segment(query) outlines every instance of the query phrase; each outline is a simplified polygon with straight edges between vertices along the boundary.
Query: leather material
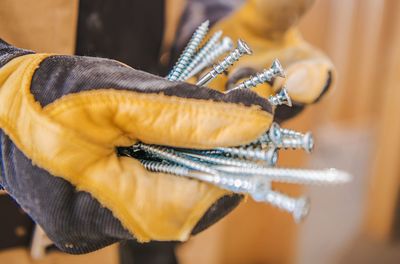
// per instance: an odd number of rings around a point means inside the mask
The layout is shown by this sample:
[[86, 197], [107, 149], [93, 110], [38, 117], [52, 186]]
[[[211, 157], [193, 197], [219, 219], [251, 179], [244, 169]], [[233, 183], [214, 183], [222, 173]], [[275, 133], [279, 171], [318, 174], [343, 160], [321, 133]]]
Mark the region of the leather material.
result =
[[[183, 83], [173, 83], [152, 75], [138, 71], [115, 61], [80, 57], [52, 56], [43, 54], [21, 56], [12, 60], [0, 69], [0, 125], [18, 149], [40, 169], [64, 179], [75, 187], [83, 197], [85, 192], [91, 195], [112, 213], [122, 225], [109, 236], [119, 240], [132, 233], [138, 241], [161, 240], [186, 240], [194, 227], [210, 207], [220, 198], [229, 193], [210, 185], [169, 175], [147, 172], [135, 159], [116, 156], [114, 147], [132, 145], [138, 140], [149, 143], [182, 147], [208, 148], [218, 146], [228, 146], [247, 143], [262, 134], [269, 126], [272, 120], [271, 107], [267, 102], [250, 91], [241, 91], [227, 95], [206, 88], [202, 88]], [[42, 217], [44, 206], [34, 209], [29, 212], [61, 249], [74, 253], [86, 252], [107, 244], [96, 243], [98, 237], [94, 237], [86, 247], [84, 237], [88, 235], [78, 228], [79, 232], [68, 232], [82, 238], [82, 243], [71, 243], [71, 237], [60, 234], [60, 225], [49, 225]], [[37, 193], [29, 191], [33, 199], [22, 200], [20, 191], [11, 193], [23, 207], [30, 208], [30, 201], [40, 198]], [[19, 174], [6, 173], [5, 188], [15, 190], [16, 186], [11, 184]], [[92, 224], [98, 231], [97, 236], [105, 235], [99, 231], [108, 226]], [[69, 221], [74, 221], [74, 228], [84, 220], [75, 216]], [[82, 206], [74, 198], [71, 205]], [[124, 227], [130, 233], [118, 233]], [[65, 219], [59, 211], [60, 219]]]

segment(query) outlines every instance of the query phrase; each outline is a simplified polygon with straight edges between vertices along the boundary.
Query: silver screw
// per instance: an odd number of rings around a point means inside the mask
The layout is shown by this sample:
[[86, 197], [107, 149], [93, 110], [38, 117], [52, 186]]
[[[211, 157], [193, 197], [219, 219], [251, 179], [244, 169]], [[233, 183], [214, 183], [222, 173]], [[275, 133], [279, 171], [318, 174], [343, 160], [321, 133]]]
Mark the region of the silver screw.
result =
[[[303, 133], [295, 130], [284, 128], [280, 128], [281, 133], [283, 137], [289, 137], [294, 138], [303, 137], [306, 135]], [[312, 132], [307, 132], [310, 133]]]
[[223, 54], [227, 52], [232, 50], [234, 48], [233, 41], [228, 37], [224, 37], [221, 42], [217, 44], [213, 50], [204, 58], [202, 62], [201, 62], [191, 71], [189, 75], [190, 77], [195, 75], [202, 71], [204, 69], [212, 65], [215, 61], [218, 58]]
[[250, 193], [254, 188], [254, 178], [250, 177], [242, 177], [234, 175], [218, 174], [212, 174], [201, 172], [183, 167], [178, 165], [165, 164], [161, 162], [142, 160], [140, 160], [144, 167], [150, 171], [166, 173], [181, 176], [188, 177], [209, 183], [230, 191], [241, 193]]
[[189, 175], [191, 170], [186, 167], [171, 164], [167, 164], [160, 162], [144, 160], [139, 160], [146, 169], [153, 172], [158, 172], [171, 174], [181, 176], [185, 176]]
[[192, 169], [210, 174], [217, 174], [218, 172], [217, 170], [213, 169], [206, 165], [181, 156], [171, 149], [155, 145], [147, 145], [142, 143], [138, 143], [132, 147], [137, 148], [138, 148], [148, 153], [153, 155], [167, 160], [187, 167]]
[[208, 20], [204, 22], [197, 28], [197, 29], [189, 42], [182, 53], [176, 64], [172, 70], [167, 77], [168, 80], [172, 81], [176, 81], [181, 73], [182, 73], [184, 69], [189, 63], [196, 51], [201, 42], [204, 38], [207, 33], [209, 24], [209, 20]]
[[252, 76], [248, 79], [244, 81], [237, 86], [229, 90], [230, 93], [232, 90], [241, 89], [247, 89], [255, 87], [260, 84], [272, 81], [274, 78], [279, 77], [285, 77], [285, 74], [283, 69], [279, 61], [280, 60], [275, 59], [272, 64], [270, 68], [261, 73], [257, 73], [256, 76]]
[[313, 170], [301, 169], [278, 168], [256, 167], [241, 167], [219, 166], [213, 167], [217, 170], [229, 173], [245, 175], [255, 175], [266, 178], [271, 181], [275, 181], [279, 182], [297, 184], [320, 185], [331, 185], [347, 183], [351, 180], [351, 176], [346, 172], [334, 169]]
[[305, 197], [297, 198], [293, 198], [275, 191], [270, 191], [265, 194], [264, 201], [267, 202], [284, 211], [291, 213], [296, 223], [301, 222], [308, 214], [310, 210], [310, 203], [309, 199]]
[[171, 174], [180, 176], [187, 177], [198, 180], [213, 184], [219, 187], [233, 192], [244, 193], [248, 193], [252, 188], [252, 178], [248, 178], [246, 179], [235, 176], [231, 177], [226, 175], [214, 175], [193, 170], [177, 165], [166, 164], [159, 162], [143, 160], [139, 160], [147, 170], [155, 172], [159, 172]]
[[191, 62], [187, 65], [182, 73], [179, 77], [178, 80], [182, 81], [188, 79], [189, 74], [194, 68], [196, 66], [205, 58], [212, 48], [214, 48], [216, 43], [221, 36], [223, 31], [219, 31], [215, 33], [199, 51], [194, 57]]
[[188, 74], [188, 78], [194, 76], [200, 72], [204, 69], [212, 65], [215, 61], [218, 58], [223, 54], [227, 52], [232, 50], [234, 46], [232, 40], [228, 37], [224, 37], [221, 42], [216, 45], [214, 49], [210, 51], [210, 53], [206, 55], [200, 63]]
[[225, 153], [235, 156], [248, 159], [262, 160], [266, 162], [270, 166], [274, 166], [276, 163], [278, 159], [278, 154], [277, 149], [273, 148], [266, 150], [255, 149], [251, 147], [244, 148], [244, 147], [233, 148], [229, 148], [225, 147], [226, 148], [217, 148], [217, 150], [219, 150]]
[[261, 165], [255, 162], [239, 160], [231, 157], [221, 156], [212, 156], [206, 155], [208, 156], [187, 152], [179, 152], [182, 154], [194, 159], [207, 162], [213, 164], [229, 166], [240, 167], [262, 167]]
[[244, 41], [239, 39], [238, 42], [238, 47], [232, 52], [221, 62], [213, 67], [213, 69], [200, 79], [197, 83], [197, 85], [202, 86], [207, 84], [219, 74], [220, 74], [229, 68], [234, 62], [238, 61], [240, 57], [246, 54], [251, 55], [252, 53], [251, 49], [249, 47]]
[[268, 100], [271, 104], [272, 105], [276, 106], [286, 104], [284, 105], [292, 106], [292, 103], [287, 91], [285, 87], [283, 87], [278, 94], [269, 97]]
[[[244, 193], [250, 194], [255, 201], [266, 202], [272, 205], [292, 214], [296, 222], [300, 222], [309, 212], [309, 200], [303, 197], [299, 198], [292, 198], [281, 193], [271, 190], [271, 179], [267, 180], [260, 175], [251, 177], [247, 176], [243, 177], [226, 174], [215, 174], [213, 175], [193, 170], [177, 165], [166, 164], [159, 162], [141, 160], [141, 162], [145, 168], [151, 171], [167, 173], [191, 178], [210, 183], [233, 192]], [[283, 171], [280, 169], [270, 169], [277, 171]], [[343, 176], [346, 175], [349, 177], [346, 172]]]
[[314, 144], [314, 140], [311, 131], [304, 134], [300, 132], [293, 130], [281, 128], [277, 123], [273, 122], [268, 132], [259, 137], [259, 138], [248, 145], [253, 146], [261, 146], [263, 149], [265, 144], [269, 148], [273, 147], [278, 148], [289, 148], [298, 149], [300, 148], [306, 150], [307, 152], [311, 152], [313, 148]]
[[299, 149], [303, 149], [309, 153], [312, 152], [314, 145], [314, 140], [311, 132], [308, 132], [302, 136], [294, 138], [295, 137], [287, 137], [283, 138], [281, 142], [274, 145], [278, 148], [286, 148]]

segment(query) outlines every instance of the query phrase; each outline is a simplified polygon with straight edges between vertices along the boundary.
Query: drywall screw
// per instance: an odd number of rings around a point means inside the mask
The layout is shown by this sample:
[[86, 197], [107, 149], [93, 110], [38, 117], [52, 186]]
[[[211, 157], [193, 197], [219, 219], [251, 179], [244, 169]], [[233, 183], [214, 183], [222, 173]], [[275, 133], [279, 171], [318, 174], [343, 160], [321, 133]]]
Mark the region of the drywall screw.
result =
[[191, 170], [186, 167], [181, 166], [172, 164], [167, 164], [162, 162], [143, 160], [139, 160], [146, 169], [153, 172], [158, 172], [172, 174], [180, 176], [186, 176], [190, 175]]
[[275, 181], [279, 182], [296, 184], [319, 185], [329, 185], [342, 184], [346, 183], [350, 181], [352, 177], [347, 172], [334, 169], [325, 169], [319, 170], [299, 169], [283, 168], [251, 167], [241, 167], [219, 166], [214, 166], [215, 169], [228, 173], [238, 174], [245, 175], [255, 175], [266, 178], [271, 181]]
[[148, 153], [163, 159], [165, 159], [171, 162], [199, 171], [211, 174], [217, 174], [218, 172], [217, 170], [213, 169], [206, 165], [181, 156], [171, 149], [155, 145], [149, 145], [141, 143], [136, 144], [132, 147], [137, 148], [139, 148], [144, 151]]
[[201, 155], [193, 153], [187, 152], [182, 152], [180, 153], [196, 160], [198, 160], [206, 162], [213, 164], [229, 166], [240, 167], [262, 167], [259, 163], [248, 161], [241, 160], [230, 157], [223, 156], [219, 156]]
[[243, 193], [249, 193], [249, 195], [254, 188], [255, 181], [253, 177], [243, 177], [239, 176], [222, 174], [212, 174], [201, 172], [183, 167], [184, 166], [177, 165], [165, 164], [161, 162], [143, 160], [139, 160], [147, 170], [155, 172], [159, 172], [192, 178], [212, 184], [224, 189], [234, 192]]
[[226, 174], [214, 174], [214, 175], [193, 170], [177, 165], [165, 164], [160, 162], [141, 160], [140, 162], [143, 164], [145, 168], [151, 171], [167, 173], [191, 178], [210, 183], [227, 190], [239, 193], [246, 193], [252, 196], [255, 201], [264, 202], [268, 203], [284, 211], [291, 213], [296, 222], [300, 222], [309, 213], [309, 199], [304, 197], [298, 198], [293, 198], [278, 192], [271, 190], [271, 181], [264, 178], [259, 175], [251, 177], [247, 176], [243, 177]]
[[312, 152], [314, 145], [314, 140], [311, 132], [307, 132], [309, 133], [304, 134], [304, 136], [300, 136], [295, 138], [293, 137], [287, 137], [283, 138], [281, 142], [277, 144], [273, 144], [278, 148], [282, 148], [303, 149], [308, 153]]
[[276, 106], [285, 104], [291, 107], [292, 105], [292, 103], [287, 91], [285, 87], [283, 87], [278, 94], [269, 97], [268, 100], [272, 106], [273, 105]]
[[216, 43], [222, 35], [222, 31], [219, 31], [215, 33], [199, 51], [193, 58], [191, 61], [185, 68], [178, 78], [179, 81], [187, 80], [189, 74], [194, 68], [196, 66], [205, 58], [212, 48], [214, 48]]
[[226, 147], [222, 147], [224, 148], [217, 148], [217, 150], [219, 150], [225, 153], [242, 158], [257, 160], [262, 160], [266, 162], [270, 166], [274, 166], [276, 163], [278, 159], [278, 154], [277, 149], [273, 148], [266, 150], [255, 149], [251, 147], [243, 148], [245, 147], [232, 148]]
[[[294, 138], [303, 137], [306, 135], [303, 133], [295, 130], [284, 128], [280, 128], [281, 133], [283, 137], [289, 137]], [[306, 132], [309, 133], [311, 134], [311, 132]]]
[[207, 84], [219, 74], [220, 74], [229, 68], [232, 64], [240, 59], [240, 57], [246, 54], [251, 55], [252, 53], [251, 49], [249, 47], [244, 41], [239, 39], [237, 48], [233, 51], [221, 62], [213, 67], [213, 69], [200, 79], [197, 83], [197, 85], [202, 86]]
[[184, 69], [190, 62], [198, 47], [204, 38], [208, 31], [209, 21], [210, 20], [207, 20], [200, 25], [194, 33], [191, 38], [174, 67], [167, 77], [168, 80], [172, 81], [176, 81], [181, 73], [182, 73]]
[[291, 213], [296, 223], [301, 222], [308, 214], [310, 210], [310, 203], [309, 199], [305, 197], [297, 198], [293, 198], [278, 192], [274, 191], [270, 191], [265, 194], [263, 201], [267, 202], [276, 207], [284, 211]]
[[233, 90], [240, 89], [247, 89], [255, 87], [260, 84], [268, 82], [271, 82], [274, 78], [279, 77], [285, 77], [285, 74], [283, 69], [279, 61], [280, 60], [275, 59], [272, 64], [270, 68], [260, 73], [258, 73], [254, 76], [252, 76], [248, 79], [244, 81], [237, 86], [229, 90], [229, 92]]
[[216, 44], [214, 48], [210, 52], [210, 53], [206, 55], [200, 63], [188, 74], [187, 78], [194, 76], [200, 72], [204, 69], [212, 65], [215, 61], [218, 58], [225, 53], [232, 50], [234, 46], [232, 40], [228, 37], [224, 37], [220, 43]]

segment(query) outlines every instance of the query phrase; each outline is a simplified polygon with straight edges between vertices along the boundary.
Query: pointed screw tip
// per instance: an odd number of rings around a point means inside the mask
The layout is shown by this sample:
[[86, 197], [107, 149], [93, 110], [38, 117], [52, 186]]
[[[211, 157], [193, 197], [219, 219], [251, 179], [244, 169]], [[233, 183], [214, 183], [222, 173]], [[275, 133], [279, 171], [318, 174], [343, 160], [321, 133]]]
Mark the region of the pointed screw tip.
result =
[[351, 174], [345, 171], [336, 169], [334, 168], [329, 168], [331, 169], [326, 169], [328, 170], [328, 174], [330, 177], [330, 178], [334, 179], [335, 182], [340, 183], [347, 183], [351, 181], [352, 181], [353, 177]]

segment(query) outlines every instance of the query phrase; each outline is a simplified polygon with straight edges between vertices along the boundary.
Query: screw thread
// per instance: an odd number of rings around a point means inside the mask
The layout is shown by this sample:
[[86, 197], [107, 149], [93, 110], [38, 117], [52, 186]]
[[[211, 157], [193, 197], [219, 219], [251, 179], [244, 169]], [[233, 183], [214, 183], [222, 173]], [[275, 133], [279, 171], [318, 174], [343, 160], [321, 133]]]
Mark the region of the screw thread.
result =
[[327, 185], [342, 184], [348, 182], [351, 178], [349, 174], [343, 171], [338, 170], [334, 169], [314, 170], [300, 169], [278, 168], [256, 167], [234, 167], [222, 166], [220, 167], [216, 167], [216, 169], [229, 173], [243, 174], [258, 175], [262, 177], [265, 177], [272, 181], [287, 183], [299, 184], [322, 185]]
[[282, 138], [282, 143], [276, 147], [283, 148], [300, 149], [304, 148], [304, 146], [302, 138], [284, 138], [283, 140]]
[[151, 161], [145, 160], [140, 160], [140, 161], [145, 168], [150, 171], [157, 172], [172, 174], [181, 176], [185, 176], [189, 174], [190, 170], [188, 168], [176, 165], [171, 164], [167, 164], [160, 162]]
[[211, 174], [217, 174], [218, 172], [208, 166], [198, 162], [188, 159], [177, 154], [174, 150], [155, 145], [148, 145], [140, 143], [141, 144], [135, 145], [137, 146], [144, 151], [148, 153], [159, 157], [178, 164], [181, 165], [185, 166], [194, 170], [196, 170]]
[[239, 60], [239, 58], [245, 54], [251, 54], [251, 50], [248, 48], [247, 44], [243, 41], [239, 40], [238, 43], [238, 48], [231, 52], [228, 56], [223, 59], [223, 61], [214, 66], [213, 69], [200, 79], [197, 83], [197, 85], [201, 86], [206, 84], [216, 77], [219, 73], [220, 74], [229, 68], [235, 62]]
[[187, 66], [179, 77], [178, 80], [184, 80], [188, 79], [190, 73], [194, 68], [196, 66], [205, 58], [210, 51], [211, 49], [215, 47], [216, 43], [221, 36], [223, 31], [219, 31], [215, 33], [199, 51], [194, 57], [190, 63]]
[[214, 49], [210, 51], [210, 53], [206, 55], [200, 63], [188, 74], [188, 78], [189, 78], [197, 74], [207, 67], [212, 65], [215, 61], [218, 58], [223, 54], [229, 51], [233, 48], [232, 40], [230, 38], [226, 37], [221, 41], [223, 42], [220, 43], [215, 45]]
[[190, 62], [198, 47], [204, 38], [207, 33], [209, 24], [209, 21], [207, 20], [200, 25], [194, 33], [191, 39], [185, 48], [173, 69], [172, 70], [167, 77], [168, 80], [172, 81], [176, 81]]
[[249, 161], [245, 161], [236, 159], [230, 157], [218, 156], [208, 156], [200, 155], [192, 153], [182, 153], [182, 154], [194, 159], [207, 162], [212, 164], [229, 166], [240, 167], [261, 167], [261, 165], [257, 163]]
[[248, 79], [244, 81], [234, 88], [230, 90], [230, 91], [238, 89], [243, 89], [247, 88], [247, 89], [255, 87], [260, 84], [268, 82], [270, 82], [275, 78], [279, 76], [283, 77], [284, 73], [281, 64], [276, 58], [270, 68], [265, 70], [262, 72], [258, 73], [254, 76], [252, 76]]
[[297, 138], [304, 137], [304, 133], [297, 131], [285, 128], [280, 128], [280, 129], [282, 136], [286, 137], [290, 137]]
[[268, 165], [275, 165], [275, 164], [277, 160], [277, 152], [275, 149], [263, 150], [257, 147], [249, 147], [245, 148], [243, 147], [240, 147], [236, 148], [217, 148], [217, 150], [219, 150], [225, 153], [227, 153], [237, 157], [242, 158], [256, 160], [261, 160], [266, 161]]

